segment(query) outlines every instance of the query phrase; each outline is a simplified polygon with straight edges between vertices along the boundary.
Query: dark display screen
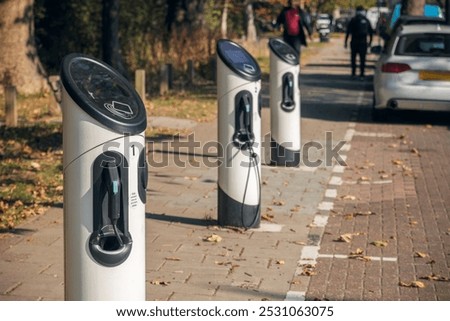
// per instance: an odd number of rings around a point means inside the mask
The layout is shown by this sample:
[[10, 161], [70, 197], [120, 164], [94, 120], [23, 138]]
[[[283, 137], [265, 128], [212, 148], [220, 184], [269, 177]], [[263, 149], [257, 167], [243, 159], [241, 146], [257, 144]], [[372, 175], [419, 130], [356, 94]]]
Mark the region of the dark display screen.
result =
[[257, 63], [251, 55], [240, 46], [230, 41], [223, 40], [218, 43], [218, 54], [226, 64], [230, 68], [242, 76], [249, 77], [253, 80], [255, 79], [259, 79], [260, 75], [260, 69]]
[[117, 133], [124, 134], [136, 134], [141, 133], [147, 128], [147, 120], [145, 107], [141, 99], [128, 80], [110, 66], [101, 61], [89, 56], [74, 53], [64, 56], [61, 67], [61, 81], [67, 93], [72, 99], [75, 104], [64, 104], [65, 108], [80, 108], [96, 121]]
[[270, 39], [269, 44], [269, 45], [274, 53], [280, 58], [284, 61], [290, 64], [295, 65], [299, 63], [298, 60], [298, 55], [296, 51], [289, 45], [283, 41], [279, 39], [273, 38], [275, 39]]
[[133, 118], [136, 114], [137, 105], [134, 98], [124, 84], [107, 69], [93, 61], [86, 59], [74, 59], [70, 66], [70, 74], [75, 84], [82, 93], [100, 109], [105, 109], [115, 116], [126, 119]]
[[231, 49], [226, 51], [225, 52], [225, 53], [229, 58], [232, 63], [237, 64], [242, 64], [246, 63], [248, 64], [252, 64], [252, 60], [250, 60], [248, 56], [241, 50], [237, 50]]

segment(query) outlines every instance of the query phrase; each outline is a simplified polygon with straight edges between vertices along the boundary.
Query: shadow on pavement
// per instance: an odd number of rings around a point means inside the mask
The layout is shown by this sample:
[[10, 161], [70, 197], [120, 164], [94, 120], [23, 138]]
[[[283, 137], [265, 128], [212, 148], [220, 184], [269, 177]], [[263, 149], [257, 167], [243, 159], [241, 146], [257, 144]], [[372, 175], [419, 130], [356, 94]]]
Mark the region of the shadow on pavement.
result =
[[350, 68], [347, 74], [325, 74], [317, 73], [300, 74], [300, 89], [303, 94], [303, 90], [319, 90], [322, 88], [351, 91], [359, 91], [363, 88], [366, 90], [373, 88], [371, 83], [373, 78], [372, 76], [366, 76], [364, 80], [356, 79], [352, 79], [350, 73]]
[[0, 229], [0, 234], [6, 234], [23, 235], [21, 236], [29, 235], [36, 232], [36, 230], [34, 229], [19, 228], [15, 228], [13, 229]]
[[301, 117], [304, 118], [326, 120], [330, 121], [343, 122], [350, 121], [349, 115], [350, 111], [354, 110], [354, 104], [350, 103], [345, 104], [339, 103], [323, 103], [318, 105], [319, 102], [315, 101], [310, 106], [307, 101], [302, 101]]
[[343, 64], [335, 63], [337, 64], [327, 63], [318, 64], [310, 63], [311, 64], [307, 64], [304, 66], [308, 68], [312, 67], [327, 68], [325, 67], [336, 68], [344, 68], [348, 70], [350, 70], [350, 64]]
[[216, 220], [208, 219], [200, 219], [170, 215], [163, 214], [149, 213], [147, 211], [146, 215], [146, 219], [150, 219], [167, 222], [171, 222], [191, 225], [202, 226], [212, 226], [217, 225], [217, 221]]
[[372, 112], [371, 108], [366, 108], [361, 112], [360, 119], [357, 121], [364, 122], [380, 123], [393, 124], [400, 124], [423, 125], [435, 125], [448, 126], [450, 130], [450, 111], [437, 111], [415, 110], [387, 110], [386, 116], [383, 121], [376, 121], [372, 119]]

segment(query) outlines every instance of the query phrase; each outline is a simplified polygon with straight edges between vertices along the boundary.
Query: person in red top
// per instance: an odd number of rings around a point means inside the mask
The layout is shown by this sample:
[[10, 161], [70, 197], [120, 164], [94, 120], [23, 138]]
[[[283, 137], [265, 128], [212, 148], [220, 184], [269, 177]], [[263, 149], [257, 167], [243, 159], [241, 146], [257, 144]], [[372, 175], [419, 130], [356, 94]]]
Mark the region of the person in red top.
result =
[[278, 16], [275, 25], [277, 29], [282, 25], [283, 27], [283, 40], [293, 47], [297, 51], [300, 57], [301, 47], [302, 45], [306, 47], [307, 46], [306, 33], [308, 33], [310, 39], [312, 34], [311, 21], [309, 14], [301, 9], [299, 5], [294, 6], [293, 2], [292, 0], [288, 0], [286, 5]]

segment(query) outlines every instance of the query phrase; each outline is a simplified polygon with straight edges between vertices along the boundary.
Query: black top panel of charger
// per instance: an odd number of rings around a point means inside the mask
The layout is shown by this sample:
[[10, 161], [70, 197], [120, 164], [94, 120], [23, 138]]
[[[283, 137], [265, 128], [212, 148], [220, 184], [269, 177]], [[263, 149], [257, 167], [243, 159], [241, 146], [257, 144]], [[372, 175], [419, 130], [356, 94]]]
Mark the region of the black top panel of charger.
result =
[[299, 56], [297, 52], [288, 44], [284, 41], [278, 38], [273, 38], [269, 40], [269, 46], [272, 51], [282, 60], [287, 63], [291, 65], [298, 65], [299, 63]]
[[118, 133], [127, 134], [138, 134], [145, 130], [147, 126], [147, 122], [145, 106], [137, 93], [130, 83], [121, 75], [110, 66], [100, 61], [90, 57], [78, 54], [70, 54], [63, 59], [61, 71], [61, 80], [66, 90], [75, 103], [79, 105], [81, 109], [103, 125]]
[[244, 48], [237, 44], [229, 40], [222, 39], [218, 41], [217, 46], [217, 52], [221, 60], [234, 72], [243, 78], [250, 81], [256, 81], [260, 80], [261, 76], [261, 71], [259, 66], [257, 62]]

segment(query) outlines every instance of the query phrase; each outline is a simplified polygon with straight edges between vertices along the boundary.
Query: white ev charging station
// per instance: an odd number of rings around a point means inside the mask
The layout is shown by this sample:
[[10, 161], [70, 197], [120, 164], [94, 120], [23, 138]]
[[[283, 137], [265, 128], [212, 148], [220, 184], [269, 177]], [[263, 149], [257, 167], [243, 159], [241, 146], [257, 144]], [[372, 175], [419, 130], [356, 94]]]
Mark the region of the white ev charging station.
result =
[[218, 103], [218, 129], [219, 157], [220, 163], [218, 173], [218, 225], [250, 228], [258, 228], [260, 223], [261, 185], [261, 89], [261, 70], [255, 59], [241, 46], [229, 40], [219, 40], [217, 47], [217, 81]]
[[299, 57], [296, 51], [283, 40], [276, 38], [269, 39], [270, 57], [270, 88], [271, 132], [271, 164], [275, 165], [292, 167], [300, 165], [301, 134], [300, 131], [300, 120], [301, 112], [300, 108], [299, 73]]
[[61, 70], [63, 122], [64, 180], [64, 237], [65, 259], [65, 300], [145, 300], [146, 289], [145, 282], [145, 211], [147, 176], [147, 168], [145, 146], [145, 132], [147, 121], [145, 108], [137, 93], [127, 80], [109, 66], [93, 58], [77, 54], [72, 54], [64, 57]]

